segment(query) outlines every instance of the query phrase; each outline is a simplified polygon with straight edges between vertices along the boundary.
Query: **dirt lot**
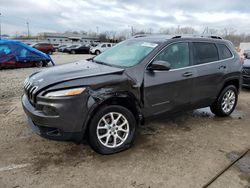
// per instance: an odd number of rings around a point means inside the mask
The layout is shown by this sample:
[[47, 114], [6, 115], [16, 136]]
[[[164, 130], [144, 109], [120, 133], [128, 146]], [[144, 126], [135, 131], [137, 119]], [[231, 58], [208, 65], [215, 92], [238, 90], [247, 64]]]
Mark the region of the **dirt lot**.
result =
[[[250, 90], [243, 90], [240, 95], [237, 109], [231, 117], [225, 118], [214, 117], [208, 109], [202, 109], [191, 112], [187, 112], [174, 117], [153, 121], [140, 128], [139, 134], [133, 147], [129, 150], [115, 155], [103, 156], [97, 154], [86, 144], [77, 145], [70, 142], [58, 142], [44, 139], [31, 132], [27, 125], [26, 118], [21, 106], [20, 99], [22, 92], [22, 85], [25, 77], [39, 69], [33, 68], [6, 70], [0, 70], [0, 184], [0, 188], [35, 187], [94, 187], [134, 187], [138, 188], [171, 187], [202, 187], [243, 153], [250, 149]], [[210, 187], [250, 187], [250, 152], [229, 168], [210, 185]], [[54, 55], [53, 57], [57, 63], [65, 63], [88, 57], [84, 55]]]

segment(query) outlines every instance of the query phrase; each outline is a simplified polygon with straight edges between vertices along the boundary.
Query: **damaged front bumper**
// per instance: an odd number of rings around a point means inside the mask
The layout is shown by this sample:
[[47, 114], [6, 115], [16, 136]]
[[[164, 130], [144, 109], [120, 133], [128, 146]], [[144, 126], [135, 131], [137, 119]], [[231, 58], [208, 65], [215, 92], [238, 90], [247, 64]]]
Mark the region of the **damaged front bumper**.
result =
[[84, 132], [84, 123], [87, 116], [87, 112], [81, 97], [70, 98], [58, 100], [52, 99], [53, 100], [44, 98], [40, 99], [35, 106], [31, 104], [29, 100], [26, 95], [22, 95], [22, 105], [25, 112], [28, 117], [28, 123], [34, 132], [41, 136], [49, 139], [58, 140], [70, 140], [79, 141], [83, 138]]

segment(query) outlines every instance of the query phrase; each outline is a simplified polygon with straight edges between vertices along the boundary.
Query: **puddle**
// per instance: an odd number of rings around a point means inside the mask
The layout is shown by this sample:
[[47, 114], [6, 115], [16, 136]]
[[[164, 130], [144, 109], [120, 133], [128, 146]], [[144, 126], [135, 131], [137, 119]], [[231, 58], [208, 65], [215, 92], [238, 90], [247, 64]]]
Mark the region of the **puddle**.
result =
[[[193, 116], [196, 117], [201, 117], [214, 118], [218, 118], [211, 112], [209, 107], [204, 108], [198, 109], [193, 111]], [[241, 112], [235, 109], [232, 114], [228, 117], [226, 118], [238, 119], [242, 119], [242, 114], [240, 113]]]
[[196, 117], [202, 117], [213, 118], [216, 116], [211, 112], [209, 107], [204, 108], [198, 109], [193, 111], [193, 116]]

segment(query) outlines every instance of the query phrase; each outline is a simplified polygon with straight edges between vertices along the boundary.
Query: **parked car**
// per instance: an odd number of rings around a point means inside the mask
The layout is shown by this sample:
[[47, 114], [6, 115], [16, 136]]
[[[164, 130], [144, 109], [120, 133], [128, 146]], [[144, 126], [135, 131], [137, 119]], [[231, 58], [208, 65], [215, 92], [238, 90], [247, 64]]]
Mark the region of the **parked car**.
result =
[[68, 53], [69, 52], [71, 48], [75, 48], [81, 45], [79, 44], [72, 44], [74, 45], [69, 45], [61, 50], [63, 51], [61, 52], [67, 52]]
[[124, 150], [131, 146], [135, 138], [138, 124], [142, 124], [148, 118], [162, 114], [168, 115], [180, 111], [200, 108], [209, 106], [212, 112], [218, 116], [229, 116], [234, 110], [237, 103], [241, 82], [242, 65], [239, 57], [231, 42], [224, 40], [219, 37], [151, 36], [146, 36], [127, 40], [118, 44], [109, 50], [91, 59], [81, 61], [74, 63], [51, 68], [32, 75], [26, 79], [24, 87], [25, 93], [22, 97], [22, 103], [29, 120], [29, 124], [33, 130], [43, 137], [60, 140], [75, 140], [79, 141], [84, 137], [88, 138], [90, 146], [97, 152], [103, 154], [110, 154]]
[[250, 59], [250, 50], [245, 50], [244, 53], [245, 58]]
[[86, 45], [75, 45], [77, 46], [73, 46], [65, 49], [65, 51], [71, 54], [88, 54], [90, 49], [90, 47]]
[[109, 48], [113, 46], [113, 44], [111, 43], [99, 43], [97, 46], [93, 47], [90, 48], [90, 53], [93, 54], [99, 55], [99, 54], [103, 52]]
[[46, 66], [50, 61], [54, 65], [53, 61], [48, 55], [33, 48], [29, 46], [28, 45], [18, 41], [7, 39], [1, 39], [0, 42], [0, 69], [3, 68], [20, 68], [38, 66], [36, 67]]
[[47, 54], [52, 55], [53, 53], [54, 51], [55, 53], [55, 49], [52, 44], [46, 43], [36, 43], [30, 46], [33, 46], [31, 47], [38, 49], [38, 50]]
[[244, 60], [242, 75], [243, 75], [243, 87], [250, 87], [250, 56], [248, 56], [247, 59]]
[[66, 44], [61, 44], [63, 45], [58, 45], [57, 47], [53, 46], [55, 47], [55, 51], [59, 52], [59, 49], [63, 48], [67, 46]]
[[73, 45], [62, 45], [58, 47], [58, 51], [60, 52], [64, 52], [65, 49]]

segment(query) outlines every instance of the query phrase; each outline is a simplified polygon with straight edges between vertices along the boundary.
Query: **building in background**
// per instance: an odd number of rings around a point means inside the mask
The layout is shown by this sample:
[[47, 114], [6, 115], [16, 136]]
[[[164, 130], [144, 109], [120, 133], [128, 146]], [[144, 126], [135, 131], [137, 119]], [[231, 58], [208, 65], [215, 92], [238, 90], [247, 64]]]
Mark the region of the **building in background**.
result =
[[98, 41], [98, 37], [89, 36], [85, 34], [67, 33], [51, 33], [45, 32], [43, 33], [39, 33], [38, 36], [38, 40], [45, 42], [46, 42], [50, 43], [54, 45], [71, 44], [76, 43], [87, 44], [92, 43], [96, 41]]
[[42, 43], [49, 43], [55, 46], [63, 45], [80, 44], [91, 44], [95, 43], [99, 41], [99, 37], [98, 36], [94, 37], [95, 36], [89, 36], [85, 34], [79, 34], [67, 32], [68, 33], [53, 33], [43, 32], [45, 33], [40, 33], [36, 36], [29, 36], [31, 37], [24, 36], [12, 37], [12, 39], [21, 41], [27, 44]]

